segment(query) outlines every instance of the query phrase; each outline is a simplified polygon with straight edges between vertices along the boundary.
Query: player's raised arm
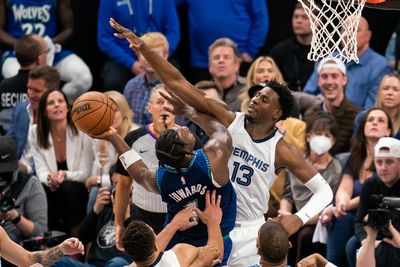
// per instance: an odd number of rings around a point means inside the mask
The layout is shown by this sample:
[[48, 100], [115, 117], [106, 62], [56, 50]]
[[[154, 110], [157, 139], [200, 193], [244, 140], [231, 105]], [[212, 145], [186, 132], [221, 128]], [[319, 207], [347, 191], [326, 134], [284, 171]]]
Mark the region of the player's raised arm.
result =
[[119, 32], [114, 34], [116, 37], [128, 40], [130, 47], [139, 53], [141, 53], [152, 67], [165, 85], [173, 91], [187, 103], [191, 106], [200, 111], [211, 115], [218, 119], [226, 128], [234, 119], [234, 113], [228, 110], [225, 106], [221, 105], [214, 99], [206, 98], [203, 92], [195, 87], [187, 81], [184, 77], [174, 66], [154, 52], [141, 40], [133, 32], [119, 24], [112, 18], [110, 20], [110, 25]]

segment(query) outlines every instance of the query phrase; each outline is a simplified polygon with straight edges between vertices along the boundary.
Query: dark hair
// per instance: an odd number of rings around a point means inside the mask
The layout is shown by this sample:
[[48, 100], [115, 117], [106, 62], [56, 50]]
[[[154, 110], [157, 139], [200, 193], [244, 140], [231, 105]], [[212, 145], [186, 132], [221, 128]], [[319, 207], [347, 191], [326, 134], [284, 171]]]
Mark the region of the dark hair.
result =
[[168, 129], [160, 134], [156, 142], [155, 149], [156, 147], [156, 155], [160, 165], [167, 165], [176, 168], [181, 164], [187, 152], [184, 150], [185, 144], [180, 138], [176, 130], [172, 129]]
[[259, 252], [262, 259], [270, 263], [276, 264], [281, 263], [286, 259], [288, 253], [289, 247], [289, 243], [288, 234], [281, 224], [274, 222], [267, 221], [260, 227], [259, 234]]
[[58, 89], [59, 87], [61, 78], [59, 72], [54, 68], [47, 65], [39, 65], [39, 66], [29, 72], [29, 78], [32, 79], [41, 79], [45, 80], [46, 86], [48, 90], [51, 89]]
[[277, 82], [278, 81], [272, 80], [265, 83], [265, 87], [268, 87], [275, 91], [278, 94], [279, 98], [278, 97], [280, 107], [282, 112], [282, 114], [279, 120], [283, 120], [287, 118], [291, 115], [293, 109], [294, 103], [292, 94], [290, 90], [287, 86], [286, 84]]
[[[352, 145], [350, 154], [346, 166], [350, 174], [354, 177], [358, 177], [360, 171], [367, 156], [367, 141], [364, 130], [367, 119], [370, 113], [375, 110], [379, 110], [385, 113], [388, 119], [388, 127], [390, 130], [390, 136], [392, 135], [393, 127], [392, 122], [388, 113], [381, 108], [373, 107], [366, 111], [363, 115], [361, 119], [358, 127], [355, 134], [352, 138]], [[371, 164], [370, 169], [371, 171], [375, 171], [374, 164]]]
[[154, 253], [155, 247], [155, 234], [148, 225], [143, 222], [139, 221], [131, 221], [126, 229], [122, 239], [122, 243], [124, 248], [127, 253], [132, 259], [133, 261], [137, 262], [141, 262], [146, 260]]
[[14, 48], [17, 60], [21, 67], [25, 67], [30, 65], [36, 62], [37, 59], [41, 52], [40, 49], [41, 51], [40, 43], [35, 39], [33, 34], [29, 34], [23, 36], [17, 40], [14, 46]]
[[37, 132], [37, 141], [40, 148], [46, 149], [50, 147], [48, 138], [50, 133], [50, 123], [48, 118], [47, 109], [47, 101], [49, 94], [56, 91], [62, 94], [67, 105], [68, 110], [67, 115], [67, 126], [71, 129], [73, 134], [76, 135], [78, 134], [78, 131], [74, 124], [72, 120], [71, 113], [71, 109], [68, 103], [67, 97], [61, 90], [57, 89], [51, 89], [46, 91], [45, 91], [40, 100], [38, 109]]
[[[319, 131], [323, 132], [326, 131], [332, 134], [333, 137], [336, 138], [338, 133], [338, 127], [336, 121], [336, 119], [330, 114], [326, 112], [322, 111], [319, 111], [311, 115], [306, 121], [307, 126], [306, 127], [306, 134]], [[310, 151], [310, 148], [308, 143], [306, 142], [307, 145], [306, 150], [306, 155], [309, 155]]]

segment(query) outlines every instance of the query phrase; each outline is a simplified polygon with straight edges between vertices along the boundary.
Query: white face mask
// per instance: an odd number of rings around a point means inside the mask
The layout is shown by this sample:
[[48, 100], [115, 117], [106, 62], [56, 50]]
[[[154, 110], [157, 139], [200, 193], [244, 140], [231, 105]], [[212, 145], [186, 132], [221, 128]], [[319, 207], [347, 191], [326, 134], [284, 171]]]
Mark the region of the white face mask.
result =
[[315, 135], [317, 136], [312, 137], [309, 143], [311, 150], [317, 154], [317, 155], [321, 155], [327, 152], [331, 149], [333, 145], [331, 141], [328, 137], [320, 135]]

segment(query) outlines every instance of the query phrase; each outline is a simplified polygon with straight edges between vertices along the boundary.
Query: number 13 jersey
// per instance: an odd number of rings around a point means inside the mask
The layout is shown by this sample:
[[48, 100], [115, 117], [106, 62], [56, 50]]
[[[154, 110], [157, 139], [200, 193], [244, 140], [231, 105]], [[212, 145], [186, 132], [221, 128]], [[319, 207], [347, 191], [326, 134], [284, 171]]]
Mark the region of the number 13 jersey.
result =
[[258, 219], [264, 215], [268, 210], [268, 203], [270, 195], [269, 190], [276, 178], [275, 169], [275, 152], [277, 143], [283, 136], [277, 129], [270, 135], [260, 140], [252, 140], [245, 128], [245, 114], [237, 112], [234, 121], [229, 125], [228, 130], [232, 137], [233, 147], [231, 156], [228, 163], [230, 178], [237, 195], [237, 221], [249, 221]]

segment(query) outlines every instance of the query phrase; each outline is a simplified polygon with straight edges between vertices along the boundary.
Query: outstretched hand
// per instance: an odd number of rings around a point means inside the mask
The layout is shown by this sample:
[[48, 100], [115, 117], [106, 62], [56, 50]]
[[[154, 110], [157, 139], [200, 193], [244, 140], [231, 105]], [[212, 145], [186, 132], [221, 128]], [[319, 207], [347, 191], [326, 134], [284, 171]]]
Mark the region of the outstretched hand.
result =
[[84, 253], [84, 246], [80, 240], [76, 238], [69, 238], [62, 242], [59, 246], [64, 255], [73, 255], [78, 254], [78, 253], [83, 255]]
[[109, 22], [111, 27], [120, 33], [114, 33], [114, 36], [121, 39], [125, 39], [130, 43], [129, 47], [135, 50], [137, 50], [142, 46], [143, 42], [137, 35], [130, 30], [124, 27], [117, 22], [112, 18], [110, 18]]
[[114, 135], [118, 135], [118, 133], [116, 129], [112, 127], [110, 127], [107, 131], [101, 134], [97, 135], [92, 135], [88, 134], [89, 136], [93, 138], [106, 140], [110, 140], [110, 138]]
[[222, 219], [222, 211], [220, 207], [221, 200], [221, 196], [216, 194], [216, 190], [213, 190], [212, 194], [210, 199], [210, 191], [206, 191], [205, 201], [205, 205], [206, 203], [205, 209], [203, 212], [197, 208], [195, 207], [194, 209], [198, 216], [202, 221], [205, 224], [211, 223], [220, 224]]
[[174, 217], [171, 222], [173, 224], [177, 227], [179, 231], [183, 231], [188, 229], [198, 224], [196, 220], [190, 220], [193, 218], [197, 217], [196, 213], [194, 213], [193, 209], [194, 208], [189, 206], [177, 213]]
[[194, 114], [196, 112], [194, 108], [190, 106], [170, 90], [166, 87], [165, 86], [165, 90], [170, 94], [168, 95], [161, 91], [159, 92], [161, 96], [169, 102], [173, 107], [173, 110], [168, 107], [164, 107], [165, 110], [176, 115], [179, 115], [189, 117]]
[[296, 215], [292, 215], [294, 214], [290, 215], [283, 215], [273, 218], [269, 218], [269, 220], [276, 222], [281, 224], [288, 234], [289, 236], [297, 232], [299, 229], [303, 224], [300, 218]]
[[387, 243], [388, 243], [394, 247], [399, 248], [400, 248], [400, 234], [398, 230], [393, 226], [392, 221], [389, 221], [389, 223], [388, 227], [390, 234], [391, 232], [392, 237], [391, 239], [387, 238], [384, 238], [383, 241]]

